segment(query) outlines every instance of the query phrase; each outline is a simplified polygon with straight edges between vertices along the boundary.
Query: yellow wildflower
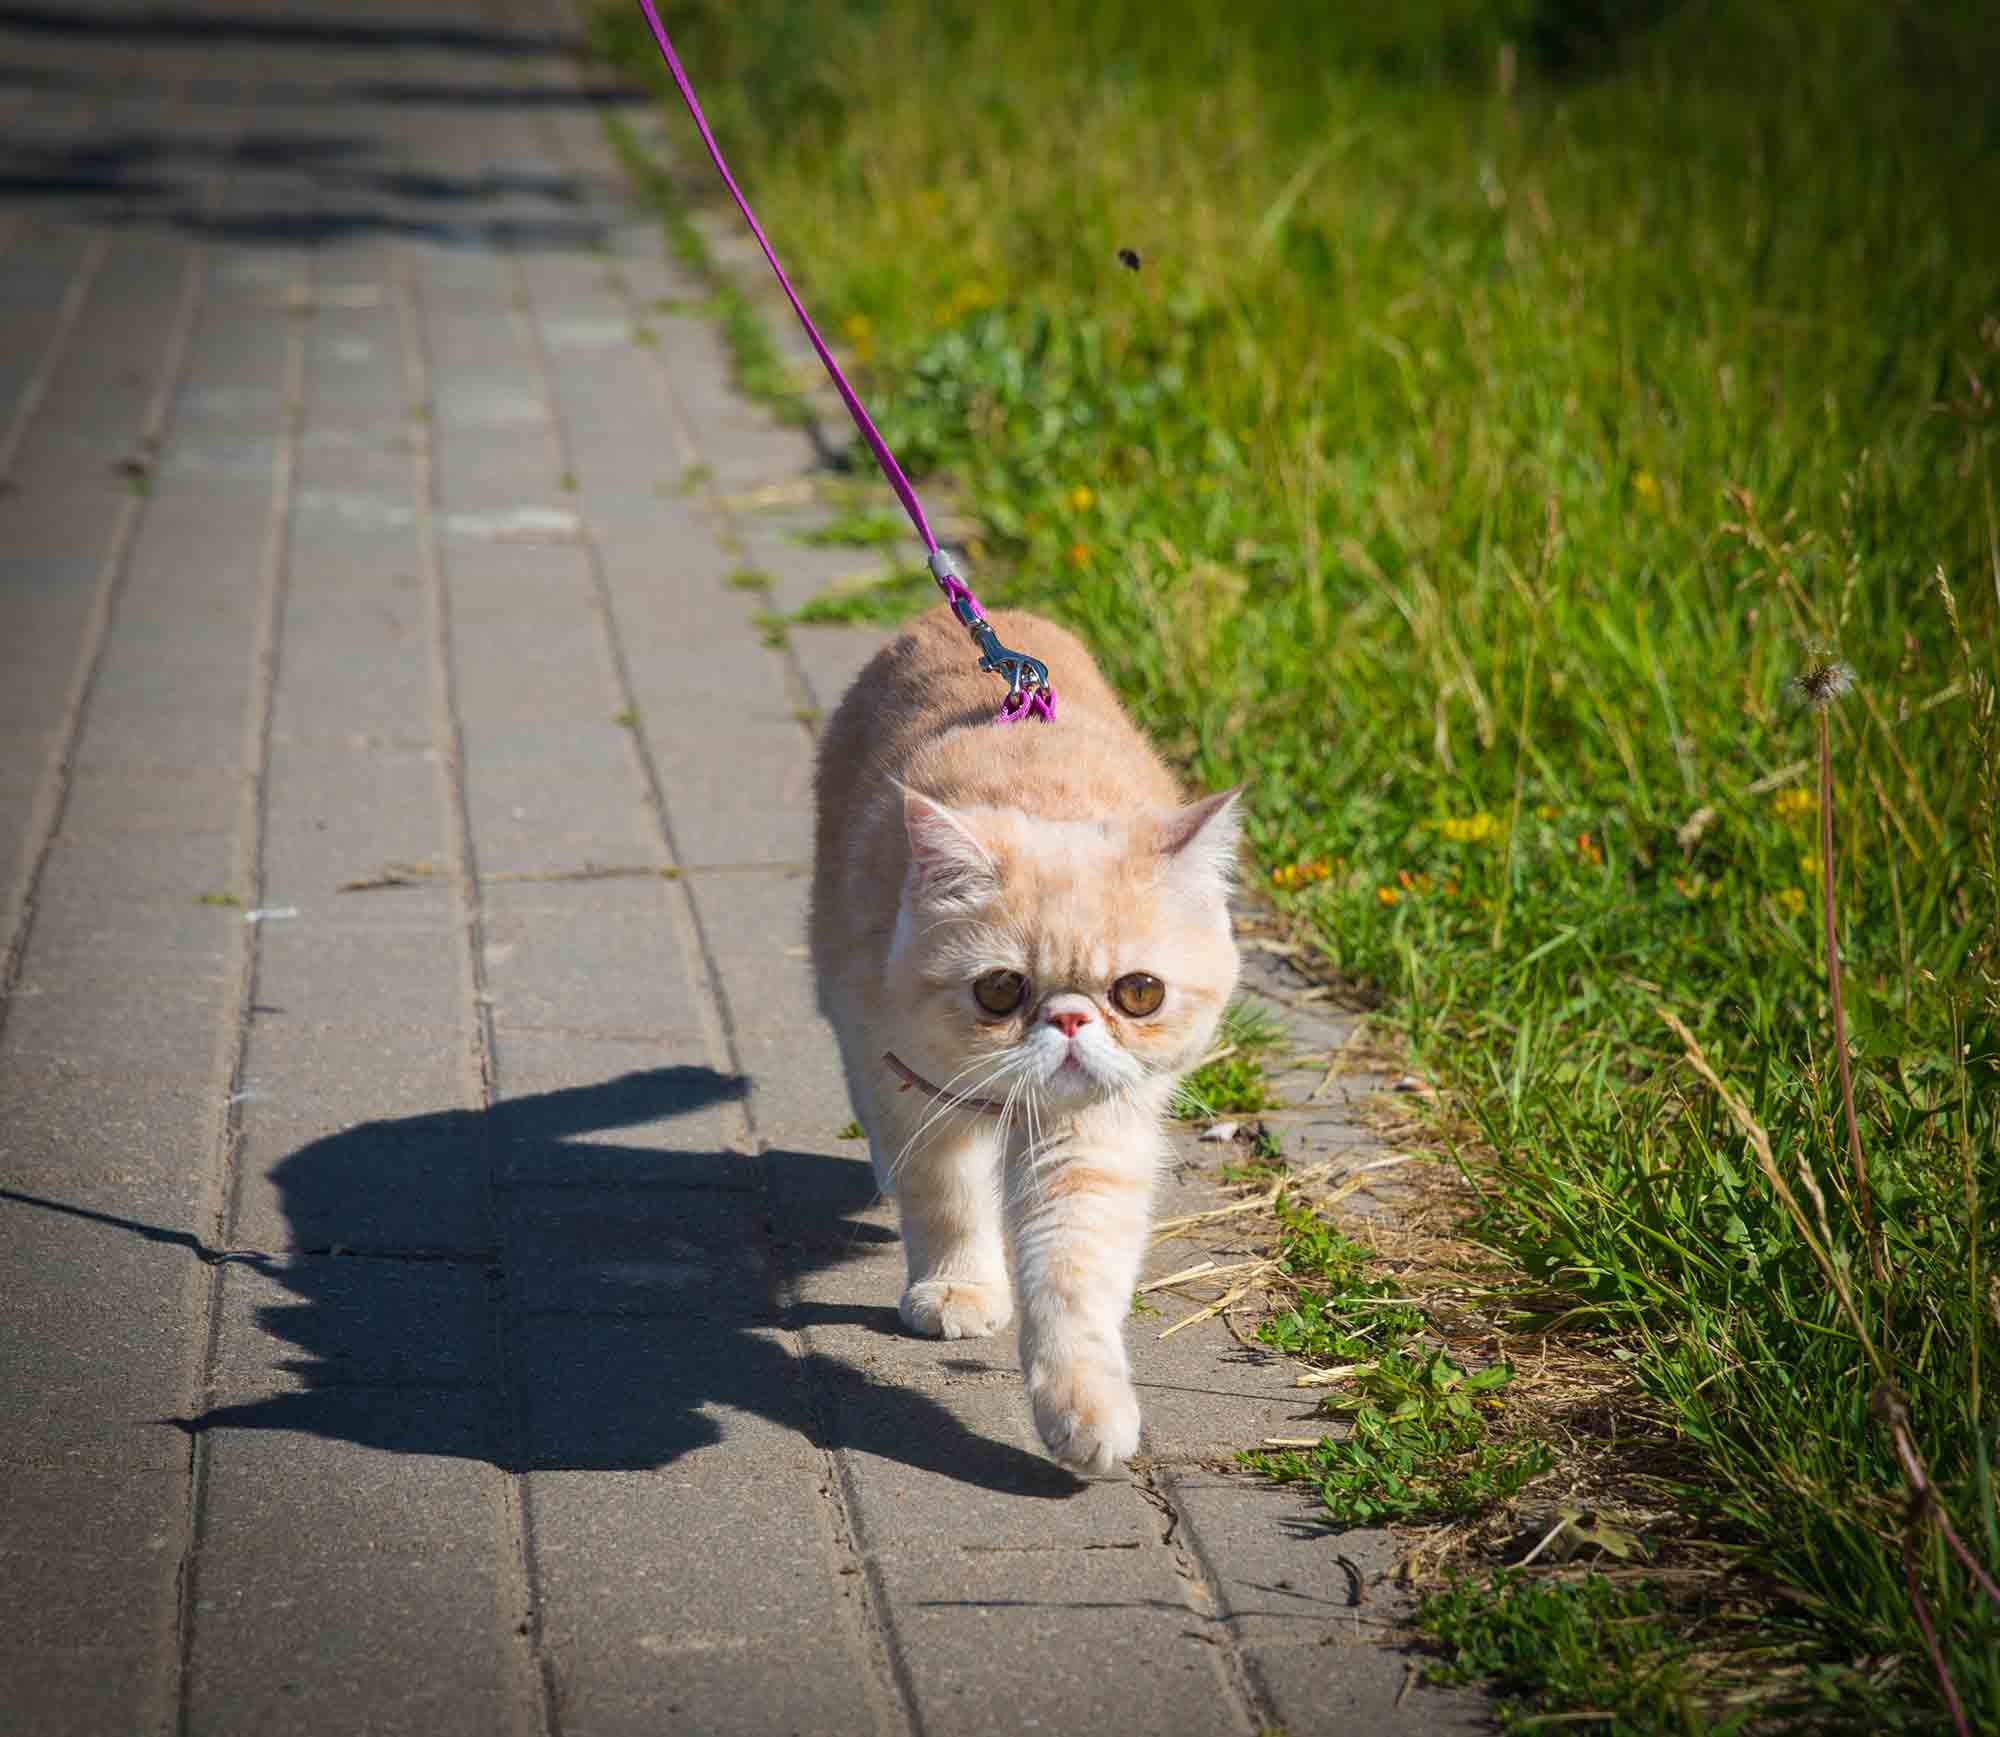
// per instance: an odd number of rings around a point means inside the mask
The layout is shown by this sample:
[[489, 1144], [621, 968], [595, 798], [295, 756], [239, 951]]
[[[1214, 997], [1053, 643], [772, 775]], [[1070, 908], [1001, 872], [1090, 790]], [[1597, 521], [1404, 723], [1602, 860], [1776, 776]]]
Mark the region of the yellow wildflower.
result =
[[1491, 813], [1481, 811], [1465, 817], [1452, 816], [1441, 818], [1434, 823], [1442, 837], [1451, 842], [1484, 842], [1500, 830], [1500, 824]]
[[848, 316], [841, 326], [842, 333], [858, 360], [865, 361], [871, 359], [873, 352], [873, 322], [866, 314], [857, 312]]
[[1801, 855], [1798, 860], [1799, 871], [1809, 878], [1816, 879], [1820, 877], [1822, 869], [1822, 860], [1818, 851], [1811, 851]]
[[1331, 865], [1322, 858], [1285, 864], [1273, 869], [1270, 877], [1274, 886], [1288, 890], [1304, 884], [1328, 879], [1332, 871]]
[[1377, 895], [1378, 901], [1386, 906], [1392, 906], [1398, 903], [1402, 896], [1401, 892], [1392, 886], [1378, 886]]
[[994, 299], [991, 289], [982, 281], [974, 280], [957, 286], [947, 300], [939, 305], [938, 312], [939, 323], [948, 325], [954, 323], [965, 314], [981, 310], [991, 305]]
[[1538, 819], [1545, 821], [1549, 821], [1558, 817], [1561, 811], [1557, 805], [1544, 803], [1537, 806], [1535, 814]]
[[1805, 892], [1798, 886], [1789, 886], [1782, 889], [1777, 896], [1777, 901], [1787, 914], [1795, 917], [1801, 914], [1805, 909], [1807, 901]]
[[1650, 472], [1642, 470], [1633, 474], [1632, 485], [1634, 494], [1646, 505], [1650, 507], [1657, 506], [1660, 498], [1660, 485]]
[[1817, 794], [1809, 788], [1794, 787], [1778, 791], [1773, 799], [1773, 810], [1782, 819], [1789, 821], [1800, 818], [1815, 811], [1818, 805]]
[[1068, 503], [1072, 511], [1079, 513], [1087, 512], [1094, 503], [1094, 493], [1088, 486], [1079, 484], [1070, 490], [1068, 496]]

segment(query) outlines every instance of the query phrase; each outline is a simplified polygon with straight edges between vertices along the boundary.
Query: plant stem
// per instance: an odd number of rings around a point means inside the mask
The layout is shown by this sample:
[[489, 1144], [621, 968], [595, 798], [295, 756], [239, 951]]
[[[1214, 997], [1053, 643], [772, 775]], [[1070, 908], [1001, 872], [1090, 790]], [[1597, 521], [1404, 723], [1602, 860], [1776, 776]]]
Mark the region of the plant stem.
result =
[[1842, 1000], [1835, 903], [1833, 788], [1831, 765], [1831, 719], [1824, 708], [1817, 715], [1819, 740], [1822, 897], [1826, 964], [1843, 1107], [1858, 1208], [1872, 1272], [1878, 1283], [1886, 1282], [1885, 1264], [1875, 1235], [1866, 1164], [1858, 1132]]

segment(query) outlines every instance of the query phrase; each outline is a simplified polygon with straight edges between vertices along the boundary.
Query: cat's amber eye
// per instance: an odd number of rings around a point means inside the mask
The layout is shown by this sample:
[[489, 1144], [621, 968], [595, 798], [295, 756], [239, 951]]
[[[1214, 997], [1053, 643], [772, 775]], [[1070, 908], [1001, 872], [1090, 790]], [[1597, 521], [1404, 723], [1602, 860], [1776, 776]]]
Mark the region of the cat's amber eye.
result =
[[1158, 1011], [1164, 999], [1165, 985], [1159, 978], [1146, 973], [1133, 973], [1120, 978], [1111, 988], [1112, 999], [1122, 1011], [1135, 1017], [1148, 1017]]
[[997, 970], [985, 974], [976, 980], [973, 987], [975, 998], [984, 1011], [997, 1016], [1004, 1016], [1017, 1010], [1026, 996], [1028, 981], [1023, 973], [1011, 970]]

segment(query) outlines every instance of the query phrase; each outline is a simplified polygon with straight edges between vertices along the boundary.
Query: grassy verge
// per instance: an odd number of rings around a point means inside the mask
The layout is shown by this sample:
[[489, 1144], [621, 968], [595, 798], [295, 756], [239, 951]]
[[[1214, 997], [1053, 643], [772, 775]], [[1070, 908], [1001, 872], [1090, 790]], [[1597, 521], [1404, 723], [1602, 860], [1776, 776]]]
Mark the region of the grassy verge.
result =
[[[1476, 1233], [1515, 1267], [1514, 1327], [1623, 1354], [1629, 1412], [1675, 1443], [1682, 1510], [1733, 1553], [1766, 1635], [1830, 1663], [1798, 1692], [1818, 1716], [1874, 1725], [2000, 1724], [2000, 1611], [1944, 1541], [1940, 1512], [1977, 1562], [2000, 1564], [1995, 1475], [2000, 1012], [1996, 973], [2000, 532], [1992, 468], [2000, 371], [2000, 159], [1982, 6], [1523, 3], [1326, 9], [1274, 1], [734, 2], [673, 5], [668, 20], [773, 239], [864, 369], [870, 405], [906, 465], [948, 470], [981, 535], [980, 592], [1052, 609], [1086, 632], [1143, 722], [1205, 782], [1250, 781], [1253, 843], [1281, 899], [1440, 1081], [1477, 1196]], [[1854, 681], [1827, 713], [1831, 804], [1819, 792], [1817, 718], [1791, 684], [1837, 660]], [[1829, 931], [1841, 965], [1856, 1135], [1848, 1136], [1826, 969]], [[601, 34], [646, 65], [622, 10]], [[1618, 1422], [1580, 1413], [1560, 1428], [1593, 1440]]]

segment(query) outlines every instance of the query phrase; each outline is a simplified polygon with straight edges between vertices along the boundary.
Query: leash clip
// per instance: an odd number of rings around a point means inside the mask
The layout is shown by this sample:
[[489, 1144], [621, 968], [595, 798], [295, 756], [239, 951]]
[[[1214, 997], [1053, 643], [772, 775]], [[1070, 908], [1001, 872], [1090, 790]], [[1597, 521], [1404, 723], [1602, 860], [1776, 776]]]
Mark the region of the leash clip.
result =
[[1031, 716], [1052, 722], [1054, 698], [1046, 664], [1029, 655], [1006, 647], [980, 612], [976, 599], [959, 578], [947, 552], [940, 548], [930, 555], [928, 564], [956, 618], [965, 626], [981, 653], [978, 667], [1009, 681], [1009, 691], [994, 722], [1009, 723]]

